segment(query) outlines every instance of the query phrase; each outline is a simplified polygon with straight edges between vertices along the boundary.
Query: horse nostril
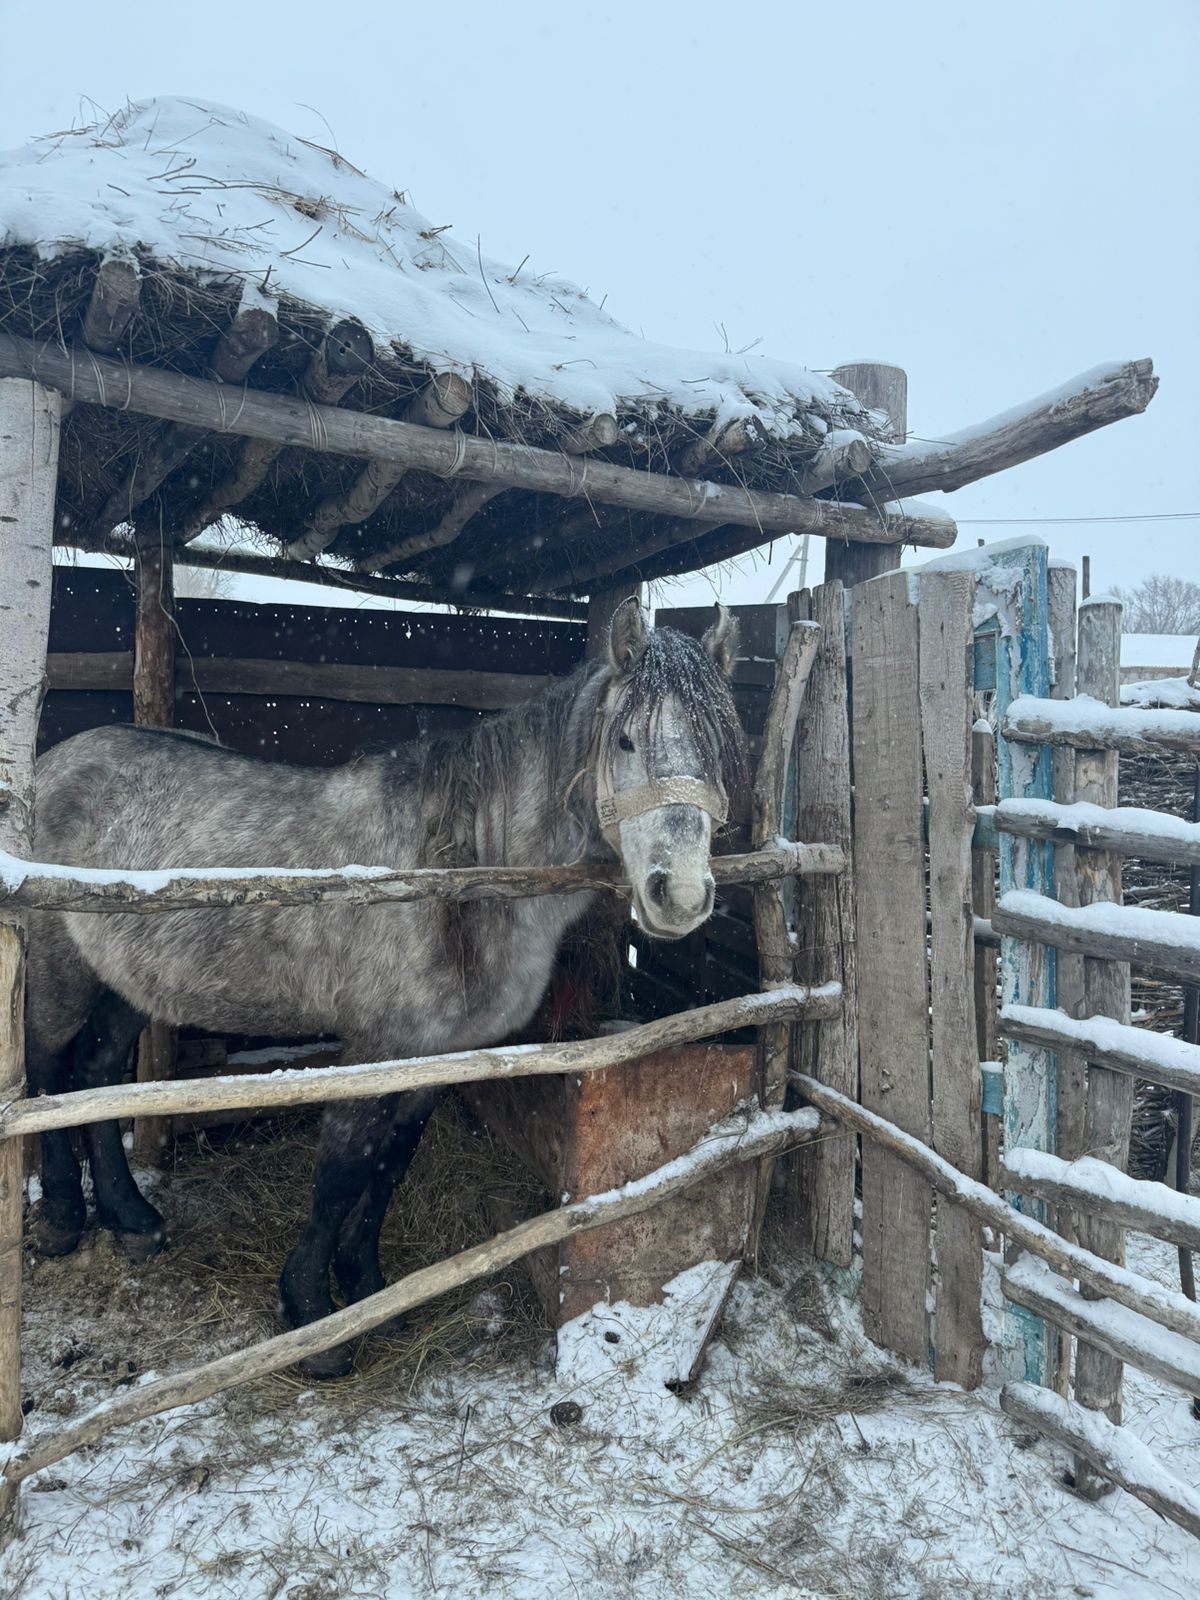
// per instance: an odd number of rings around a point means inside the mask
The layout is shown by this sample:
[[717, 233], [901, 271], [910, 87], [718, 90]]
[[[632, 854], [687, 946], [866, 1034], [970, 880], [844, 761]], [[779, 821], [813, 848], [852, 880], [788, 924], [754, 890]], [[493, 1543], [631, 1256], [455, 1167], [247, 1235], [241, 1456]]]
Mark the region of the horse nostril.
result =
[[668, 873], [659, 867], [650, 872], [647, 879], [647, 892], [650, 899], [656, 906], [663, 907], [666, 902], [666, 894], [669, 877]]

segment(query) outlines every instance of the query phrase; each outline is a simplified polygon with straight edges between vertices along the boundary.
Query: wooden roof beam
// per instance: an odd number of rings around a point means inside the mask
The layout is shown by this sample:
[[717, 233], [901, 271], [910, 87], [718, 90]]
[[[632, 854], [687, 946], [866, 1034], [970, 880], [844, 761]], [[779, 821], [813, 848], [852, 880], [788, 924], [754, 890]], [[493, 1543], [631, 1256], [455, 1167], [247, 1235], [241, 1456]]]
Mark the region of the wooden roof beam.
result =
[[875, 465], [856, 482], [843, 485], [846, 496], [893, 498], [953, 490], [1046, 453], [1113, 422], [1144, 412], [1159, 386], [1150, 358], [1098, 367], [1071, 380], [1054, 390], [996, 417], [937, 442], [920, 441], [879, 447]]
[[[476, 481], [458, 492], [450, 509], [433, 529], [401, 541], [384, 551], [363, 559], [358, 565], [362, 570], [375, 571], [450, 544], [457, 538], [471, 518], [490, 500], [504, 491], [504, 487]], [[559, 448], [569, 455], [585, 454], [593, 449], [607, 447], [615, 442], [619, 431], [616, 416], [610, 413], [599, 413], [559, 439]]]
[[[211, 431], [245, 434], [251, 442], [242, 454], [256, 463], [265, 451], [267, 462], [256, 473], [241, 472], [188, 520], [184, 537], [192, 537], [261, 482], [270, 459], [286, 445], [420, 466], [437, 474], [619, 505], [643, 512], [671, 514], [698, 521], [739, 523], [757, 531], [759, 543], [776, 533], [810, 533], [882, 543], [906, 542], [942, 549], [953, 543], [956, 531], [952, 520], [822, 502], [789, 494], [643, 472], [595, 459], [577, 459], [558, 452], [458, 435], [453, 440], [438, 430], [277, 394], [247, 389], [231, 409], [225, 389], [211, 382], [92, 356], [80, 361], [73, 352], [0, 333], [0, 375], [33, 378], [83, 401], [201, 425]], [[347, 389], [358, 373], [343, 380]]]
[[139, 305], [142, 282], [140, 267], [133, 257], [109, 256], [102, 261], [97, 271], [88, 305], [83, 317], [82, 332], [83, 341], [91, 350], [110, 355], [116, 348], [127, 329]]
[[[349, 489], [342, 494], [328, 497], [319, 504], [306, 526], [305, 533], [288, 547], [288, 555], [301, 560], [316, 555], [333, 543], [342, 525], [359, 523], [369, 517], [398, 485], [408, 469], [404, 466], [371, 459]], [[457, 373], [443, 373], [434, 375], [403, 411], [403, 421], [444, 430], [455, 426], [471, 406], [473, 397], [470, 385]]]
[[[129, 518], [206, 437], [206, 429], [168, 422], [159, 432], [124, 483], [112, 492], [97, 520], [93, 531], [101, 537]], [[243, 384], [256, 361], [278, 341], [278, 325], [273, 307], [254, 284], [245, 285], [238, 310], [218, 340], [208, 367], [211, 378], [226, 385]]]
[[[368, 368], [374, 356], [373, 342], [367, 330], [354, 319], [345, 319], [331, 326], [311, 358], [301, 384], [303, 399], [290, 402], [314, 416], [316, 406], [334, 406]], [[221, 483], [187, 519], [179, 535], [180, 543], [188, 543], [261, 485], [270, 466], [289, 440], [260, 432], [247, 437], [232, 477]], [[238, 417], [257, 392], [245, 391], [231, 417], [228, 402], [217, 386], [197, 380], [181, 380], [202, 386], [210, 403], [199, 423], [214, 432], [250, 432], [237, 426]], [[187, 421], [176, 414], [183, 406], [153, 413]], [[220, 403], [214, 419], [211, 402], [215, 393]], [[126, 369], [146, 373], [156, 369]]]

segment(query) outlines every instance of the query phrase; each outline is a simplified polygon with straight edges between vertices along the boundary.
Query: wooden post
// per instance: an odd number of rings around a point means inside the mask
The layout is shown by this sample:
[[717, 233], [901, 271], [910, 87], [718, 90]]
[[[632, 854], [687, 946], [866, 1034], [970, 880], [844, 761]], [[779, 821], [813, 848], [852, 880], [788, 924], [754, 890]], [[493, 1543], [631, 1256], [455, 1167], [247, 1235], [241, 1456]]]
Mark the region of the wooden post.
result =
[[[796, 836], [839, 844], [849, 862], [851, 847], [851, 781], [843, 585], [835, 580], [818, 587], [811, 596], [811, 615], [822, 630], [795, 746]], [[854, 876], [848, 869], [813, 893], [811, 885], [796, 883], [797, 979], [811, 984], [835, 979], [843, 985], [843, 1007], [837, 1016], [797, 1031], [796, 1062], [801, 1071], [853, 1098], [857, 1098], [858, 1050]], [[842, 1268], [852, 1265], [853, 1219], [856, 1139], [851, 1133], [785, 1157], [788, 1216], [818, 1259]]]
[[[998, 1063], [997, 1007], [998, 953], [994, 947], [981, 945], [975, 949], [974, 984], [977, 1052], [981, 1063]], [[972, 733], [972, 799], [975, 807], [996, 804], [996, 766], [995, 735], [986, 723], [976, 723]], [[1000, 1104], [989, 1101], [989, 1081], [984, 1079], [981, 1122], [984, 1179], [993, 1189], [998, 1187], [1001, 1140], [1002, 1088]], [[995, 854], [989, 847], [972, 849], [972, 902], [975, 916], [990, 921], [995, 906]]]
[[[1083, 1151], [1127, 1171], [1134, 1083], [1130, 1076], [1093, 1065], [1088, 1072], [1083, 1131]], [[1112, 706], [1119, 704], [1121, 604], [1100, 599], [1086, 602], [1080, 607], [1077, 677], [1079, 691]], [[1076, 1353], [1075, 1398], [1086, 1406], [1103, 1411], [1113, 1423], [1120, 1423], [1122, 1363], [1111, 1356], [1081, 1341]], [[1084, 1013], [1129, 1022], [1130, 978], [1127, 963], [1084, 958]], [[1081, 905], [1121, 901], [1121, 857], [1114, 853], [1076, 847], [1075, 860], [1079, 899]], [[1074, 799], [1110, 808], [1118, 803], [1118, 755], [1115, 751], [1076, 751]], [[1097, 1217], [1079, 1216], [1077, 1224], [1079, 1242], [1094, 1253], [1121, 1264], [1124, 1258], [1124, 1233], [1120, 1227]], [[1082, 1454], [1076, 1458], [1076, 1489], [1086, 1498], [1096, 1498], [1112, 1487]]]
[[[134, 724], [169, 729], [174, 723], [175, 695], [175, 634], [172, 557], [159, 526], [139, 530], [136, 548], [136, 597], [133, 684]], [[174, 1076], [176, 1030], [168, 1024], [151, 1019], [140, 1037], [137, 1054], [137, 1081], [164, 1081]], [[148, 1117], [134, 1121], [134, 1156], [145, 1165], [156, 1166], [163, 1162], [170, 1130], [170, 1118]]]
[[[907, 435], [907, 375], [903, 369], [880, 363], [852, 363], [840, 366], [831, 373], [832, 379], [851, 392], [868, 408], [887, 413], [890, 440], [903, 443]], [[842, 541], [829, 538], [826, 542], [824, 578], [826, 582], [837, 578], [848, 588], [864, 580], [899, 568], [902, 546], [895, 544], [870, 546], [859, 541]]]
[[[0, 624], [4, 642], [0, 654], [0, 848], [26, 858], [32, 854], [35, 744], [43, 689], [51, 596], [53, 527], [62, 397], [30, 381], [4, 380], [0, 382]], [[0, 1142], [0, 1445], [17, 1438], [21, 1429], [20, 1363], [22, 1178], [22, 1140], [13, 1138]], [[11, 911], [0, 913], [0, 1100], [24, 1094], [24, 1019], [25, 917]], [[9, 1509], [0, 1496], [0, 1520]]]
[[[972, 615], [975, 585], [971, 573], [934, 571], [921, 576], [918, 614], [921, 733], [928, 798], [930, 925], [931, 1102], [933, 1147], [969, 1178], [982, 1178], [981, 1077], [973, 1024], [974, 934], [971, 882], [970, 748], [972, 716]], [[935, 1378], [972, 1389], [980, 1382], [985, 1345], [981, 1315], [983, 1241], [978, 1223], [962, 1210], [938, 1200], [936, 1212]]]
[[[1053, 667], [1052, 699], [1071, 700], [1076, 693], [1076, 576], [1073, 566], [1052, 561], [1048, 566], [1047, 585]], [[1070, 1161], [1084, 1154], [1084, 1114], [1087, 1066], [1082, 1055], [1060, 1051], [1056, 1056], [1057, 1105], [1056, 1110], [1056, 1153]], [[1084, 957], [1061, 950], [1056, 954], [1055, 993], [1057, 1007], [1073, 1018], [1084, 1017]], [[1079, 903], [1073, 845], [1057, 843], [1054, 849], [1054, 886], [1059, 903], [1075, 906]], [[1075, 752], [1063, 746], [1051, 749], [1052, 789], [1054, 800], [1065, 804], [1073, 801], [1075, 788]], [[1062, 1396], [1068, 1394], [1072, 1355], [1072, 1337], [1060, 1329], [1053, 1386]], [[1060, 1207], [1055, 1214], [1055, 1224], [1065, 1237], [1075, 1237], [1071, 1210]]]
[[[862, 1104], [927, 1144], [930, 1122], [922, 763], [918, 677], [918, 613], [904, 576], [895, 572], [852, 591], [852, 746], [855, 783], [855, 873], [857, 906], [859, 1038]], [[929, 1354], [927, 1300], [930, 1278], [930, 1185], [891, 1152], [865, 1143], [862, 1150], [863, 1320], [871, 1339], [924, 1366]]]

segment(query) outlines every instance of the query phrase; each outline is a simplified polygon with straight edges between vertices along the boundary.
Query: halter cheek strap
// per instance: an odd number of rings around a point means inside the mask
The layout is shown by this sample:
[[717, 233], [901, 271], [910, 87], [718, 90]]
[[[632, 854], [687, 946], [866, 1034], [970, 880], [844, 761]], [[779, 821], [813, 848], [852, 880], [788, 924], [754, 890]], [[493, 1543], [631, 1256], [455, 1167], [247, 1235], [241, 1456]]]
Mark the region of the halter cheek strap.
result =
[[606, 773], [597, 777], [597, 814], [601, 832], [606, 842], [619, 854], [619, 823], [667, 805], [689, 805], [705, 811], [719, 828], [728, 818], [728, 801], [723, 788], [696, 777], [678, 776], [654, 779], [630, 789], [614, 792]]

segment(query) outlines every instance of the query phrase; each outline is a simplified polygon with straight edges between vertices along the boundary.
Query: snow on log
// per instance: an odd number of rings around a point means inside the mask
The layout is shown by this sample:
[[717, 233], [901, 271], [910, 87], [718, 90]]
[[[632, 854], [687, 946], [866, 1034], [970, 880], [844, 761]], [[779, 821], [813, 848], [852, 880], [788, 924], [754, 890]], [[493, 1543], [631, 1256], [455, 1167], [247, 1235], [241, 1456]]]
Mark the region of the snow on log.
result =
[[[202, 908], [273, 907], [335, 903], [360, 905], [444, 900], [507, 899], [595, 890], [622, 893], [629, 889], [618, 863], [591, 863], [536, 868], [504, 867], [416, 868], [352, 865], [334, 868], [213, 867], [158, 870], [94, 869], [28, 861], [0, 851], [0, 907], [102, 913], [111, 911], [153, 913]], [[759, 851], [713, 858], [709, 867], [717, 884], [757, 884], [788, 876], [836, 874], [845, 870], [845, 855], [838, 846], [776, 840]]]
[[[842, 539], [948, 547], [957, 536], [954, 521], [942, 515], [921, 516], [885, 507], [880, 510], [637, 470], [600, 460], [429, 428], [328, 404], [256, 390], [243, 390], [234, 401], [225, 386], [160, 369], [124, 363], [0, 333], [0, 377], [31, 378], [87, 404], [103, 405], [263, 441], [275, 447], [293, 446], [424, 469], [437, 475], [532, 490], [704, 522], [731, 523], [766, 532], [811, 533]], [[219, 489], [185, 528], [185, 537], [198, 532], [233, 500]]]
[[1113, 749], [1137, 755], [1151, 749], [1200, 753], [1200, 718], [1194, 712], [1110, 707], [1088, 696], [1077, 696], [1071, 700], [1057, 701], [1023, 695], [1011, 703], [1003, 727], [1004, 736], [1017, 742], [1064, 744], [1083, 749]]
[[1099, 1016], [1076, 1020], [1057, 1010], [1019, 1005], [1004, 1006], [998, 1020], [998, 1031], [1006, 1038], [1047, 1048], [1081, 1054], [1102, 1065], [1186, 1094], [1200, 1095], [1200, 1048], [1184, 1041]]
[[[1150, 359], [1102, 364], [1023, 405], [954, 434], [934, 445], [924, 441], [878, 447], [876, 465], [862, 478], [863, 489], [877, 495], [919, 495], [935, 490], [949, 491], [1036, 457], [1108, 424], [1144, 412], [1159, 385]], [[856, 493], [859, 485], [847, 485], [844, 492]]]
[[1123, 855], [1164, 862], [1200, 865], [1200, 825], [1155, 811], [1131, 807], [1110, 808], [1086, 803], [1062, 804], [1047, 800], [1008, 799], [993, 807], [981, 808], [976, 814], [983, 836], [989, 824], [1000, 831], [1016, 836], [1115, 851]]
[[1108, 1299], [1088, 1299], [1047, 1266], [1029, 1256], [1023, 1256], [1002, 1272], [1001, 1285], [1005, 1297], [1103, 1352], [1192, 1394], [1200, 1392], [1200, 1343], [1162, 1326], [1130, 1307]]
[[1200, 983], [1200, 920], [1184, 914], [1101, 902], [1079, 907], [1067, 907], [1048, 896], [1015, 889], [1001, 896], [993, 914], [993, 927], [999, 934], [1049, 945], [1099, 959], [1128, 962], [1153, 968], [1188, 983]]
[[1001, 1409], [1015, 1421], [1032, 1428], [1087, 1459], [1101, 1473], [1154, 1510], [1200, 1539], [1200, 1492], [1163, 1469], [1147, 1446], [1127, 1429], [1112, 1423], [1102, 1414], [1086, 1409], [1044, 1387], [1022, 1382], [1006, 1383], [1000, 1394]]
[[1004, 1188], [1037, 1197], [1071, 1209], [1108, 1218], [1123, 1227], [1143, 1232], [1185, 1249], [1200, 1250], [1200, 1200], [1159, 1183], [1134, 1179], [1108, 1162], [1087, 1155], [1069, 1163], [1052, 1154], [1029, 1149], [1014, 1149], [1005, 1155], [1000, 1169]]
[[914, 1136], [903, 1132], [888, 1120], [804, 1074], [794, 1072], [789, 1075], [803, 1096], [825, 1115], [882, 1146], [916, 1169], [939, 1194], [964, 1207], [998, 1234], [1049, 1263], [1059, 1273], [1076, 1280], [1099, 1296], [1117, 1302], [1200, 1346], [1200, 1309], [1182, 1294], [1105, 1260], [1063, 1238], [1056, 1231], [1016, 1210], [986, 1185], [966, 1176]]
[[359, 1336], [449, 1290], [501, 1270], [520, 1259], [572, 1235], [640, 1214], [732, 1165], [773, 1154], [828, 1135], [830, 1130], [808, 1109], [789, 1112], [753, 1112], [716, 1125], [687, 1153], [622, 1187], [553, 1209], [444, 1261], [412, 1273], [387, 1288], [312, 1324], [129, 1390], [99, 1406], [60, 1431], [36, 1438], [5, 1462], [0, 1480], [11, 1492], [23, 1480], [116, 1429], [181, 1406], [195, 1404], [225, 1390], [294, 1365], [302, 1359]]
[[374, 1063], [357, 1063], [323, 1068], [130, 1084], [0, 1102], [0, 1140], [21, 1133], [68, 1127], [128, 1116], [194, 1114], [218, 1111], [261, 1109], [364, 1098], [471, 1081], [588, 1072], [634, 1060], [666, 1048], [742, 1028], [817, 1019], [834, 1015], [842, 1003], [839, 983], [807, 987], [790, 984], [674, 1014], [611, 1035], [559, 1045], [520, 1045]]

